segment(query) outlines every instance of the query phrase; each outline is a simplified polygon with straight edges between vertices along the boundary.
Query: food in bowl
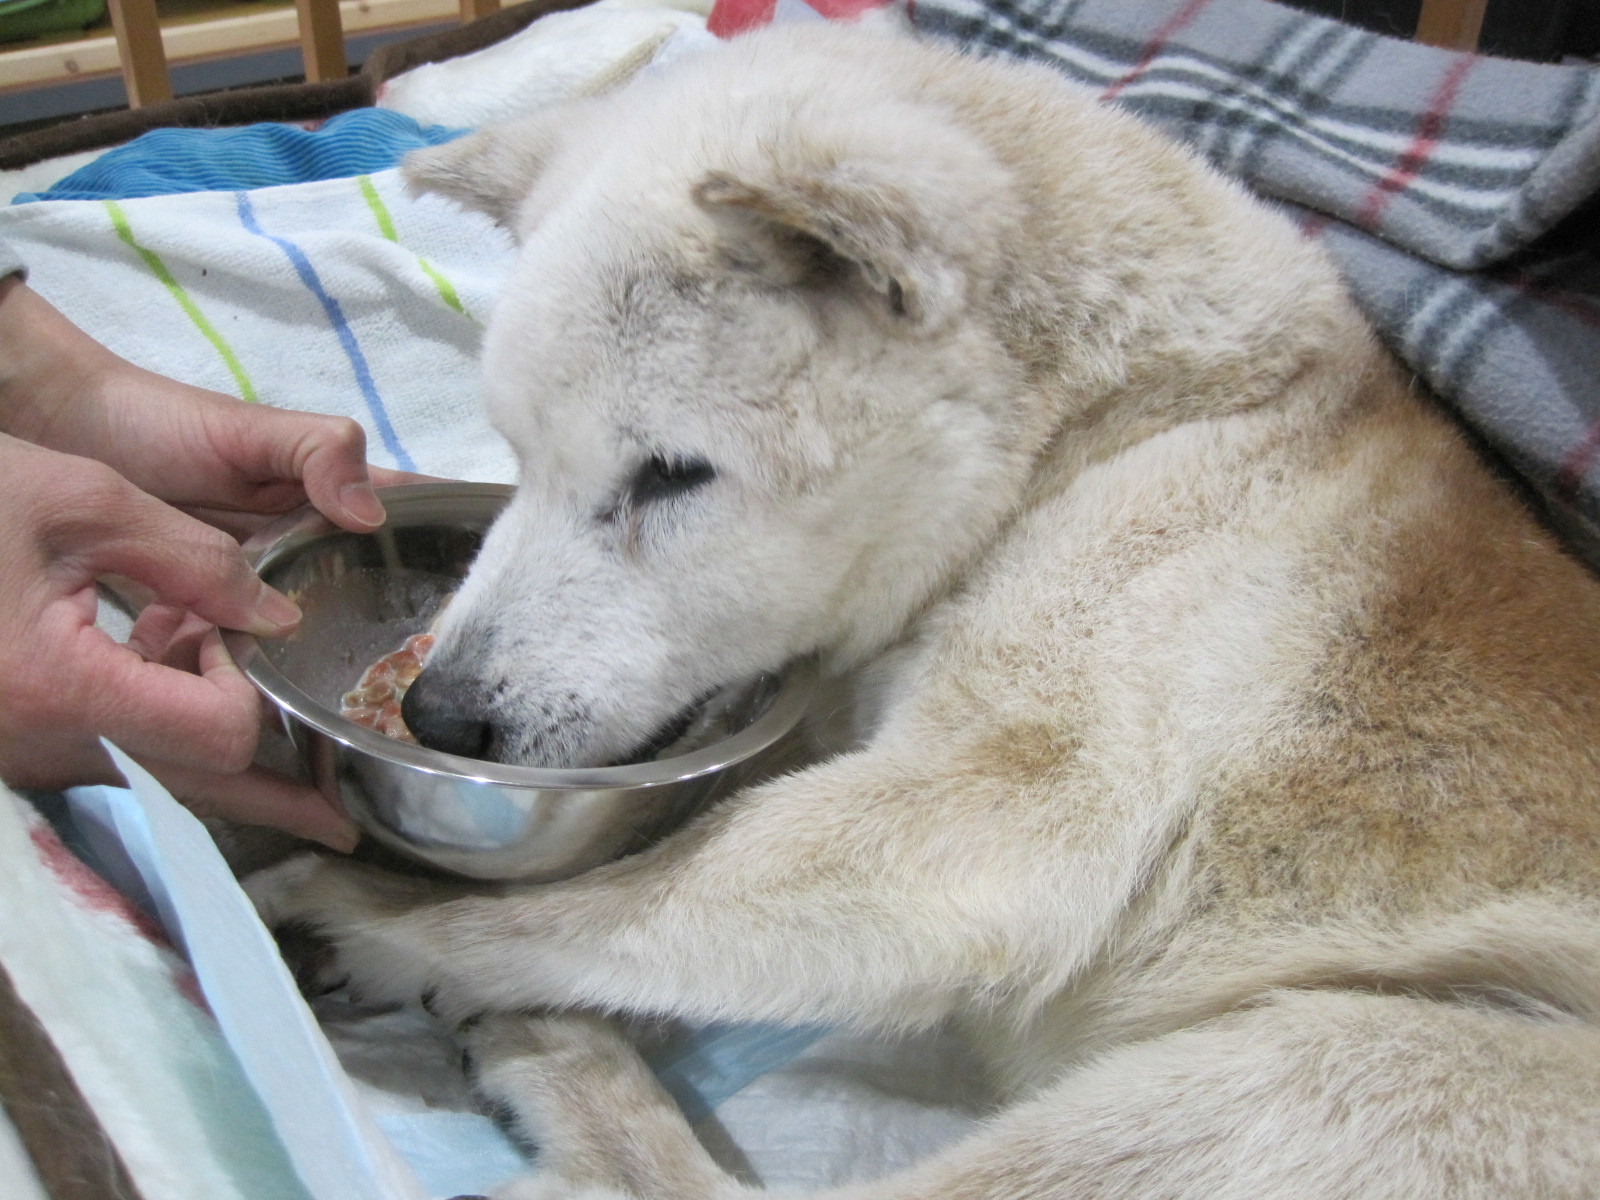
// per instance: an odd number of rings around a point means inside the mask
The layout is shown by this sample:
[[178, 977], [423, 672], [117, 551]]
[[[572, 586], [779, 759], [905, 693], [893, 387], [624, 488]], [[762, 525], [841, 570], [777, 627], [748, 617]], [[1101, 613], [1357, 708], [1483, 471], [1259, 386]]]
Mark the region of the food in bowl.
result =
[[[415, 745], [421, 744], [405, 723], [402, 708], [405, 694], [420, 673], [436, 640], [432, 631], [409, 636], [401, 647], [378, 658], [365, 670], [354, 687], [342, 694], [338, 711], [342, 717], [393, 739]], [[732, 732], [726, 713], [715, 705], [701, 704], [691, 719], [665, 744], [654, 749], [640, 761], [660, 760], [687, 753], [710, 744]]]
[[404, 722], [401, 707], [405, 693], [418, 676], [435, 640], [434, 634], [425, 632], [409, 637], [401, 648], [382, 656], [365, 670], [355, 687], [343, 694], [340, 701], [340, 716], [400, 741], [417, 744], [417, 740]]

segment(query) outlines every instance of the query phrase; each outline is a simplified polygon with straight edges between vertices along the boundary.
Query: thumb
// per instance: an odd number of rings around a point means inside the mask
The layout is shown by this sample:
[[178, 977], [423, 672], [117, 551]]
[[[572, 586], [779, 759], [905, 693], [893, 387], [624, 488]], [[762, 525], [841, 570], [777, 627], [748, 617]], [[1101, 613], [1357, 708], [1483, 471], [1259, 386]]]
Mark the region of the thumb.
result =
[[373, 489], [366, 461], [366, 434], [360, 425], [352, 419], [267, 408], [241, 408], [228, 410], [233, 424], [229, 439], [229, 454], [240, 467], [258, 479], [298, 481], [313, 506], [336, 523], [360, 533], [383, 524], [385, 512]]

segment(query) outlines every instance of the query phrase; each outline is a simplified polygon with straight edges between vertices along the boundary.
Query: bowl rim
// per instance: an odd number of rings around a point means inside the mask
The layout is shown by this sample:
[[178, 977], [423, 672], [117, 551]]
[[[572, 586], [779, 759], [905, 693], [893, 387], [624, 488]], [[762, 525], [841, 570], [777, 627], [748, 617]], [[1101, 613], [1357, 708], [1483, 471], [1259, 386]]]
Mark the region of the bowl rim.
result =
[[[704, 776], [736, 764], [766, 749], [793, 728], [811, 701], [818, 680], [815, 659], [799, 658], [769, 676], [778, 679], [777, 691], [767, 709], [745, 728], [712, 744], [672, 758], [612, 766], [584, 768], [548, 768], [494, 763], [453, 755], [393, 739], [343, 717], [305, 692], [267, 658], [257, 637], [243, 630], [222, 630], [222, 641], [231, 659], [252, 684], [283, 713], [352, 750], [431, 775], [531, 789], [599, 791], [664, 787]], [[365, 536], [338, 526], [308, 505], [262, 527], [241, 546], [252, 568], [263, 575], [276, 561], [329, 535]], [[431, 501], [443, 499], [508, 499], [516, 489], [504, 484], [447, 482], [394, 485], [376, 489], [388, 512], [388, 520], [375, 533], [390, 527], [389, 522]]]

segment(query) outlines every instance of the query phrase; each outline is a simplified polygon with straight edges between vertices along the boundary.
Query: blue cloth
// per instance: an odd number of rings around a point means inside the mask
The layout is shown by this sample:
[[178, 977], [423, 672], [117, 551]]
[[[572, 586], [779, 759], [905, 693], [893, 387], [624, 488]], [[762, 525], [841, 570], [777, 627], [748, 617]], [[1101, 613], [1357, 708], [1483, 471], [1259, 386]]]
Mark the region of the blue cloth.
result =
[[282, 124], [259, 124], [231, 129], [166, 128], [154, 130], [104, 154], [41, 192], [19, 194], [12, 203], [40, 200], [114, 200], [199, 191], [240, 191], [279, 185], [359, 175], [392, 168], [407, 152], [449, 141], [468, 131], [441, 126], [421, 126], [411, 118], [383, 108], [360, 108], [340, 114], [313, 131]]

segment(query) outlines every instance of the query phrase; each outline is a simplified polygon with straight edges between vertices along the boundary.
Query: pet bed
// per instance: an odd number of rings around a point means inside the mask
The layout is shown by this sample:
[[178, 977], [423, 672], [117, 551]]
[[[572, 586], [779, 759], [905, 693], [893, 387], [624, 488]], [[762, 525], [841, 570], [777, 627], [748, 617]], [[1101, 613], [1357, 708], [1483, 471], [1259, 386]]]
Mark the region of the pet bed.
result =
[[[1259, 0], [920, 0], [913, 19], [924, 32], [991, 52], [1038, 58], [1166, 126], [1227, 171], [1295, 211], [1307, 235], [1324, 240], [1389, 342], [1521, 476], [1592, 562], [1600, 519], [1600, 343], [1593, 233], [1584, 218], [1600, 173], [1600, 80], [1591, 66], [1537, 66], [1450, 53], [1386, 39]], [[433, 198], [410, 198], [391, 168], [283, 186], [25, 204], [0, 213], [0, 233], [23, 251], [35, 287], [119, 354], [178, 378], [262, 402], [354, 416], [367, 427], [375, 461], [449, 476], [509, 480], [511, 460], [480, 416], [473, 358], [511, 248], [496, 226]], [[217, 1023], [202, 1043], [227, 1050], [214, 1078], [261, 1107], [236, 1122], [256, 1156], [276, 1154], [286, 1196], [446, 1196], [490, 1187], [523, 1160], [470, 1108], [447, 1041], [416, 1012], [373, 1014], [321, 1005], [322, 1027], [340, 1050], [335, 1061], [267, 961], [207, 967], [186, 925], [171, 852], [150, 853], [152, 826], [187, 844], [182, 859], [203, 857], [181, 810], [148, 783], [141, 794], [97, 790], [77, 807], [97, 812], [101, 859], [187, 949]], [[982, 1091], [955, 1043], [935, 1035], [913, 1049], [834, 1031], [761, 1029], [637, 1031], [708, 1145], [766, 1184], [808, 1186], [881, 1173], [961, 1135], [982, 1112]], [[708, 36], [686, 10], [607, 1], [535, 21], [514, 9], [502, 15], [506, 35], [468, 59], [427, 49], [428, 70], [367, 77], [326, 104], [371, 100], [429, 126], [465, 127], [615, 82]], [[321, 1165], [271, 1087], [248, 1077], [262, 1036], [228, 1026], [228, 994], [241, 976], [279, 997], [275, 1029], [304, 1031], [298, 1079], [323, 1082], [322, 1151], [339, 1146], [339, 1165]], [[65, 1058], [94, 1061], [94, 1015], [77, 1010], [13, 932], [0, 960], [33, 988], [31, 1003]], [[722, 0], [711, 23], [722, 34], [773, 18], [823, 19], [797, 0]], [[49, 836], [14, 813], [6, 856], [39, 862]], [[146, 1170], [135, 1122], [113, 1139], [134, 1175]], [[128, 1108], [114, 1087], [92, 1107], [104, 1115]], [[271, 93], [286, 117], [307, 100]], [[227, 877], [211, 870], [204, 886], [230, 895]], [[7, 906], [40, 902], [8, 893]]]

